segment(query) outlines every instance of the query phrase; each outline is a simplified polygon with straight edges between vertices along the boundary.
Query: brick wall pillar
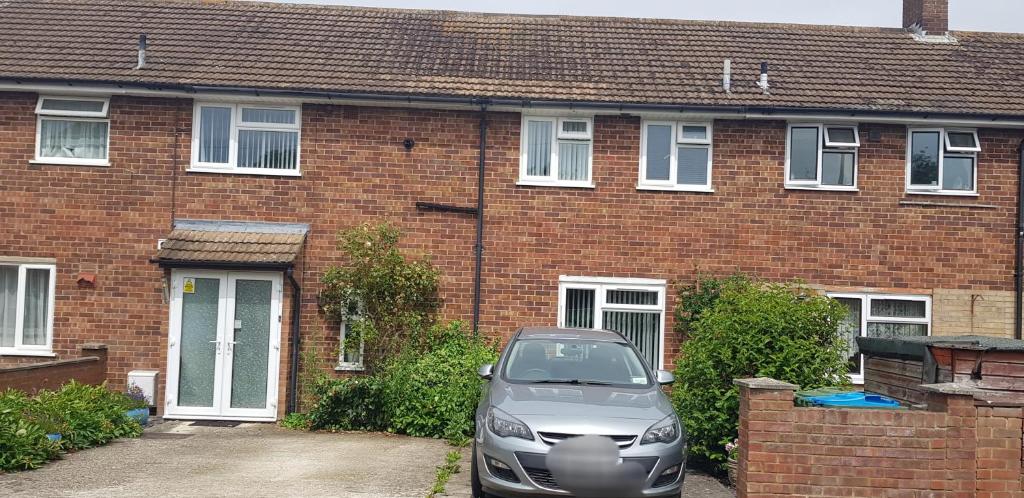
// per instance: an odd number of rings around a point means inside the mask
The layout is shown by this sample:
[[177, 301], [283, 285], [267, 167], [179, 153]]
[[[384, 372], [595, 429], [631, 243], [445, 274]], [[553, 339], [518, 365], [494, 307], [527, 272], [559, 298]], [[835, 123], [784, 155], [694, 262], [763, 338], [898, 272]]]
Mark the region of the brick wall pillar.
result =
[[786, 426], [794, 422], [794, 393], [798, 386], [768, 378], [734, 379], [740, 391], [738, 472], [736, 485], [738, 498], [745, 498], [777, 493], [784, 490], [776, 489], [776, 474], [779, 465], [787, 465], [793, 462], [780, 460], [787, 457], [777, 452], [773, 446], [779, 443], [779, 426]]
[[983, 406], [977, 406], [976, 494], [976, 498], [1019, 498], [1024, 496], [1021, 486], [1022, 434], [1022, 421], [1024, 410], [1020, 407]]
[[95, 383], [101, 383], [106, 380], [107, 376], [108, 360], [108, 348], [106, 344], [98, 343], [85, 343], [80, 346], [80, 357], [95, 357], [99, 359], [99, 366], [95, 368], [99, 377]]

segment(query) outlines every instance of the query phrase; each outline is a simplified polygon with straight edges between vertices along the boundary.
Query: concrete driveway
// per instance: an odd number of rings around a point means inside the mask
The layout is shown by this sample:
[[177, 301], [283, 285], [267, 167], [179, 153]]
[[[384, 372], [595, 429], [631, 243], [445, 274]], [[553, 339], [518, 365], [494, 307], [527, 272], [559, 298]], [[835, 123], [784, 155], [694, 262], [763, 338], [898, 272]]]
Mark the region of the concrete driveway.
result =
[[232, 428], [190, 426], [188, 422], [166, 422], [146, 430], [141, 439], [120, 440], [109, 445], [68, 455], [37, 470], [0, 475], [0, 496], [73, 496], [77, 497], [140, 496], [347, 496], [363, 498], [425, 497], [435, 479], [436, 466], [442, 464], [449, 447], [445, 441], [378, 434], [325, 434], [288, 430], [268, 424], [245, 424]]

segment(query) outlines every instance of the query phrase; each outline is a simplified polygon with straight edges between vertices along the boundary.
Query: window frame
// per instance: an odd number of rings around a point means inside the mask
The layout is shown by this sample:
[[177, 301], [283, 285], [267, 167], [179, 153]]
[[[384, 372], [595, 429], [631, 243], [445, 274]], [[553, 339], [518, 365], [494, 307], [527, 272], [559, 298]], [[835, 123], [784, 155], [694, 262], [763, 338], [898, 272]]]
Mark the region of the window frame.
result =
[[347, 335], [348, 322], [344, 321], [340, 323], [339, 332], [339, 353], [337, 365], [335, 367], [335, 371], [365, 371], [365, 341], [360, 337], [359, 352], [359, 361], [353, 362], [347, 362], [344, 357], [345, 353], [344, 346]]
[[[905, 147], [905, 190], [906, 194], [921, 195], [978, 196], [978, 175], [979, 163], [978, 159], [981, 149], [980, 139], [975, 129], [936, 127], [920, 127], [908, 126]], [[913, 135], [920, 132], [939, 132], [938, 174], [937, 185], [933, 186], [911, 184], [911, 166]], [[944, 178], [944, 163], [947, 155], [954, 157], [964, 157], [973, 159], [973, 167], [972, 190], [949, 190], [943, 188]], [[975, 147], [966, 152], [967, 148], [957, 147], [949, 148], [948, 132], [959, 133], [973, 133], [975, 141]]]
[[[15, 312], [15, 341], [13, 347], [0, 347], [0, 356], [54, 356], [52, 352], [56, 277], [56, 265], [39, 263], [12, 263], [0, 262], [0, 266], [17, 267], [18, 271]], [[44, 269], [49, 271], [47, 312], [45, 334], [46, 339], [43, 345], [24, 345], [24, 317], [26, 274], [28, 269]]]
[[[925, 325], [927, 329], [927, 337], [931, 336], [933, 332], [932, 315], [932, 300], [930, 295], [869, 293], [845, 292], [826, 292], [827, 297], [835, 299], [858, 299], [861, 303], [861, 310], [860, 337], [866, 337], [868, 325], [870, 323], [898, 323], [921, 324]], [[885, 317], [871, 315], [871, 300], [891, 300], [925, 302], [925, 318]], [[865, 362], [862, 354], [860, 361], [860, 374], [848, 374], [853, 384], [864, 384], [864, 376]]]
[[[530, 186], [549, 186], [583, 188], [594, 188], [593, 176], [594, 130], [594, 120], [592, 116], [555, 116], [523, 114], [521, 119], [520, 134], [520, 167], [517, 185]], [[550, 168], [548, 176], [528, 175], [528, 125], [529, 121], [551, 122], [552, 126]], [[585, 180], [559, 180], [559, 141], [586, 142], [589, 148], [587, 169], [589, 177]], [[588, 125], [588, 132], [586, 138], [575, 132], [562, 132], [561, 126], [564, 121], [586, 121]]]
[[[786, 133], [786, 147], [784, 169], [784, 188], [791, 190], [810, 190], [855, 192], [859, 190], [859, 152], [860, 144], [858, 124], [792, 122], [787, 124]], [[793, 180], [790, 175], [792, 152], [792, 132], [794, 128], [817, 128], [817, 144], [816, 173], [816, 180]], [[852, 185], [838, 185], [822, 184], [823, 159], [825, 152], [850, 153], [854, 154], [853, 177]], [[856, 145], [846, 144], [839, 142], [832, 142], [827, 134], [828, 128], [853, 128]]]
[[[567, 276], [562, 274], [559, 278], [558, 301], [556, 324], [559, 327], [565, 327], [566, 293], [567, 289], [577, 289], [594, 290], [594, 330], [603, 330], [603, 311], [632, 311], [647, 312], [656, 311], [660, 313], [659, 337], [657, 341], [658, 347], [656, 354], [658, 361], [657, 369], [663, 369], [665, 348], [666, 293], [667, 281], [659, 279]], [[644, 305], [607, 303], [607, 292], [618, 291], [658, 292], [658, 305]]]
[[[209, 101], [195, 101], [193, 109], [191, 158], [189, 172], [240, 174], [272, 176], [301, 176], [302, 124], [302, 106], [252, 103], [240, 103]], [[238, 167], [238, 156], [239, 134], [241, 130], [296, 132], [295, 169], [245, 168]], [[201, 112], [203, 107], [226, 108], [231, 109], [228, 159], [228, 163], [206, 162], [200, 161]], [[242, 117], [242, 108], [259, 109], [286, 110], [295, 112], [295, 124], [278, 123], [263, 123], [243, 122]]]
[[[38, 97], [36, 109], [36, 123], [34, 157], [29, 163], [92, 166], [110, 166], [110, 140], [111, 142], [109, 111], [109, 98], [87, 97], [82, 97], [62, 95], [46, 95], [42, 94]], [[104, 157], [99, 159], [42, 156], [41, 137], [42, 124], [44, 120], [55, 121], [98, 122], [106, 124], [106, 139]], [[48, 99], [57, 100], [70, 100], [96, 102], [103, 102], [103, 110], [98, 112], [86, 111], [64, 111], [43, 109], [43, 102]]]
[[[641, 123], [640, 157], [637, 190], [646, 190], [694, 192], [714, 192], [713, 186], [713, 156], [714, 150], [713, 121], [681, 121], [653, 120], [644, 119]], [[659, 126], [670, 126], [672, 139], [669, 168], [669, 180], [651, 180], [647, 178], [647, 151], [648, 129], [650, 125]], [[678, 184], [678, 148], [707, 149], [708, 153], [706, 182], [702, 185], [694, 184]], [[683, 139], [683, 126], [702, 126], [706, 128], [707, 139]]]

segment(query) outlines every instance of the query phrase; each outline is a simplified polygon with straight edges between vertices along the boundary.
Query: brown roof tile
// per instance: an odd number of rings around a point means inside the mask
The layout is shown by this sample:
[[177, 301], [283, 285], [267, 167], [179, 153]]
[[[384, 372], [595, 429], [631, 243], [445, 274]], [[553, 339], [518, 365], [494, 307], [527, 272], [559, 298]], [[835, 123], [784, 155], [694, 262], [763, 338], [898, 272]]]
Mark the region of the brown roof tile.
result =
[[168, 236], [157, 253], [156, 262], [178, 262], [286, 264], [293, 262], [299, 254], [305, 238], [304, 234], [281, 233], [232, 232], [206, 231], [175, 229]]
[[[623, 103], [757, 106], [1012, 115], [1024, 115], [1024, 34], [955, 32], [956, 43], [923, 43], [901, 29], [587, 17], [508, 15], [243, 2], [90, 0], [0, 0], [0, 79], [57, 79], [173, 85], [241, 86], [277, 89]], [[765, 95], [754, 85], [760, 61], [770, 62], [771, 95]], [[734, 91], [729, 95], [721, 90], [722, 60], [733, 59]], [[147, 33], [149, 44], [146, 68], [135, 70], [138, 34]]]

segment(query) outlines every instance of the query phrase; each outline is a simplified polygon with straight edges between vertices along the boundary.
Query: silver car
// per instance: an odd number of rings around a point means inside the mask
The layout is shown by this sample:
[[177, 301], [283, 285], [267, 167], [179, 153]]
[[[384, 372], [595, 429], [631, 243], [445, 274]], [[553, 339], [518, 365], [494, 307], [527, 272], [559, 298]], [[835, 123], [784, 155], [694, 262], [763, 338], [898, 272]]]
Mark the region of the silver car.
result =
[[[644, 497], [679, 497], [685, 475], [686, 439], [681, 424], [661, 386], [675, 381], [668, 371], [652, 372], [633, 345], [619, 333], [599, 330], [530, 327], [520, 329], [510, 341], [496, 364], [480, 366], [479, 375], [489, 380], [477, 409], [471, 476], [474, 497], [497, 496], [511, 498], [573, 495], [556, 481], [546, 457], [557, 443], [582, 435], [607, 436], [619, 448], [618, 463], [639, 464], [643, 470], [632, 495]], [[580, 472], [589, 471], [581, 458]]]

